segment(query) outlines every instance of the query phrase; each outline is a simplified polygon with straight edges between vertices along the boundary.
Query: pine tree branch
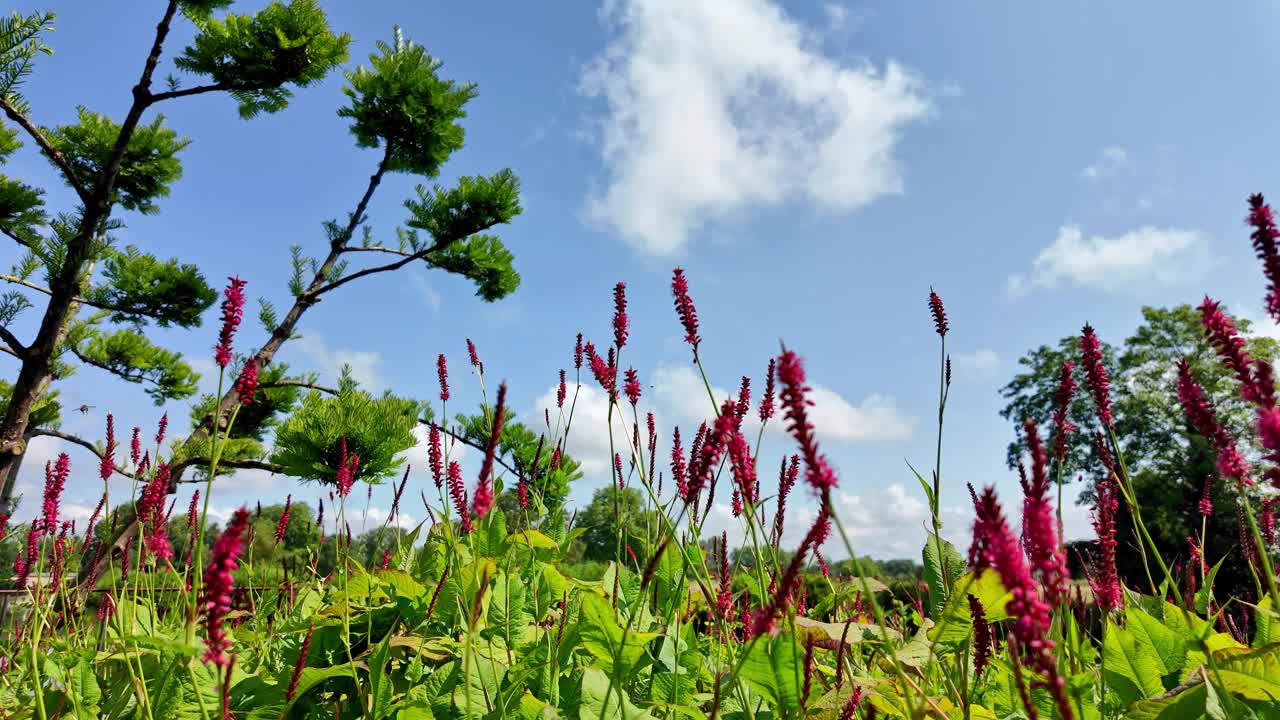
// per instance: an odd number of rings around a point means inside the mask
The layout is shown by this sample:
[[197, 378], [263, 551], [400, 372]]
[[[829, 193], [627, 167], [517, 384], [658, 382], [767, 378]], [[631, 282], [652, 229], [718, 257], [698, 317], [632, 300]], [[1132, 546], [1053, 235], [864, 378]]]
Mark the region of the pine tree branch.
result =
[[21, 113], [17, 109], [8, 98], [0, 97], [0, 108], [10, 120], [24, 129], [37, 144], [48, 159], [55, 165], [78, 196], [82, 203], [88, 204], [91, 198], [90, 194], [77, 176], [66, 157], [62, 152], [55, 148], [43, 132]]
[[[458, 434], [444, 426], [437, 424], [438, 429], [444, 434], [465, 445], [483, 453], [487, 453], [487, 448], [482, 444], [473, 441], [464, 436]], [[495, 461], [509, 472], [516, 476], [521, 474], [509, 465], [499, 456], [495, 456]], [[423, 418], [419, 418], [417, 422], [422, 425], [429, 427], [432, 423]]]
[[281, 380], [269, 382], [263, 382], [258, 385], [258, 389], [266, 389], [276, 387], [297, 387], [319, 391], [331, 395], [338, 395], [339, 391], [334, 388], [313, 383], [307, 381], [291, 379], [281, 379]]
[[[88, 450], [101, 460], [105, 457], [103, 451], [93, 443], [78, 436], [57, 430], [44, 428], [37, 428], [28, 432], [32, 436], [45, 436], [57, 438], [79, 446]], [[141, 479], [140, 475], [128, 471], [123, 467], [113, 464], [113, 472], [132, 479]]]
[[[71, 301], [81, 305], [107, 311], [158, 319], [159, 316], [150, 314], [134, 309], [125, 308], [117, 305], [90, 300], [81, 296], [74, 296]], [[14, 275], [0, 273], [0, 281], [23, 286], [49, 296], [53, 294], [50, 289], [31, 282]]]
[[16, 336], [6, 327], [0, 326], [0, 338], [8, 345], [2, 349], [8, 352], [16, 357], [21, 359], [26, 355], [28, 348], [20, 342]]
[[78, 348], [73, 346], [69, 349], [81, 362], [112, 374], [128, 382], [137, 383], [149, 383], [160, 388], [160, 382], [155, 379], [149, 378], [144, 374], [131, 374], [122, 368], [114, 367], [83, 354]]
[[[284, 474], [284, 469], [280, 466], [266, 461], [250, 459], [219, 459], [218, 464], [220, 468], [249, 469], [264, 470], [276, 474]], [[175, 465], [171, 469], [172, 476], [177, 478], [176, 483], [202, 483], [207, 480], [198, 478], [186, 479], [181, 478], [182, 472], [189, 467], [200, 465], [209, 465], [211, 460], [207, 458], [189, 458]]]
[[361, 252], [382, 253], [394, 255], [407, 258], [415, 254], [407, 251], [379, 246], [359, 246], [345, 248], [345, 252]]
[[[90, 441], [75, 435], [57, 430], [41, 428], [31, 431], [31, 436], [45, 436], [57, 438], [79, 446], [89, 451], [101, 460], [105, 457], [103, 451]], [[251, 459], [220, 459], [218, 463], [220, 467], [239, 469], [251, 469], [264, 470], [274, 473], [283, 473], [283, 467], [266, 461]], [[211, 461], [207, 458], [188, 458], [173, 466], [170, 471], [176, 476], [189, 467], [199, 465], [208, 465]], [[118, 465], [113, 465], [114, 471], [123, 476], [133, 479], [142, 479], [137, 475]], [[204, 480], [179, 480], [179, 482], [204, 482]]]
[[0, 224], [0, 233], [4, 234], [12, 239], [20, 245], [34, 251], [36, 250], [35, 244], [30, 240], [19, 235], [11, 228], [9, 226]]
[[233, 89], [229, 86], [222, 83], [216, 83], [214, 84], [198, 86], [189, 88], [163, 92], [159, 93], [154, 93], [150, 95], [150, 102], [154, 103], [177, 98]]
[[395, 271], [416, 260], [425, 259], [430, 253], [442, 248], [443, 244], [437, 243], [419, 252], [407, 255], [401, 260], [383, 265], [367, 268], [345, 276], [313, 290], [309, 291], [310, 295], [316, 298], [339, 287], [357, 279], [370, 275], [385, 272]]

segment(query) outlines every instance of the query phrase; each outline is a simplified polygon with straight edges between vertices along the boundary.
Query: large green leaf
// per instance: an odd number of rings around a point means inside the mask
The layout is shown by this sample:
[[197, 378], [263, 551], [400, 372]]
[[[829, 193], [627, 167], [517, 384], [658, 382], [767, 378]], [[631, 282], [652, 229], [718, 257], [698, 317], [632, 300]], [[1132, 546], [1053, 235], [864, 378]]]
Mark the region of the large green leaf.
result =
[[617, 677], [626, 677], [643, 654], [647, 643], [661, 634], [652, 632], [625, 631], [616, 621], [613, 609], [607, 600], [591, 593], [582, 593], [579, 628], [582, 645], [600, 661], [602, 670]]
[[388, 633], [378, 644], [368, 660], [371, 706], [370, 717], [374, 720], [380, 720], [389, 714], [392, 694], [392, 678], [388, 676], [386, 667], [390, 654], [390, 641], [391, 637]]
[[930, 616], [936, 616], [945, 607], [950, 591], [950, 585], [964, 573], [965, 561], [956, 549], [951, 544], [930, 532], [922, 551], [925, 580], [929, 589], [930, 605]]
[[790, 635], [780, 634], [775, 637], [761, 636], [754, 640], [743, 663], [740, 675], [752, 689], [764, 697], [781, 715], [790, 716], [798, 712], [801, 704], [800, 696], [803, 685], [803, 649], [800, 642]]
[[1214, 656], [1219, 665], [1217, 675], [1225, 689], [1235, 696], [1250, 700], [1280, 703], [1280, 645], [1269, 645], [1255, 650], [1243, 649], [1229, 649], [1215, 652]]
[[79, 720], [95, 720], [101, 715], [99, 705], [103, 697], [91, 664], [83, 658], [68, 671], [66, 681], [67, 693], [71, 702], [73, 716]]
[[499, 636], [504, 638], [509, 647], [523, 642], [530, 628], [531, 618], [526, 605], [527, 590], [522, 578], [504, 573], [500, 573], [495, 580], [492, 592], [492, 597], [488, 610], [488, 620], [490, 628]]
[[1161, 675], [1167, 675], [1178, 671], [1182, 668], [1186, 653], [1186, 644], [1175, 631], [1167, 627], [1163, 623], [1137, 607], [1131, 605], [1125, 609], [1128, 630], [1134, 635], [1137, 645], [1143, 652], [1151, 650], [1152, 659], [1157, 663]]
[[972, 611], [967, 597], [973, 595], [982, 606], [987, 622], [996, 622], [1010, 618], [1006, 608], [1012, 594], [1006, 590], [998, 573], [989, 567], [977, 575], [967, 573], [956, 580], [944, 611], [936, 626], [930, 632], [930, 639], [939, 643], [962, 643], [968, 641], [972, 624]]
[[642, 720], [649, 717], [649, 712], [636, 707], [621, 687], [611, 686], [609, 678], [603, 671], [593, 667], [587, 667], [583, 672], [579, 700], [579, 719], [584, 720]]
[[1156, 657], [1156, 650], [1145, 637], [1141, 637], [1108, 619], [1106, 623], [1103, 653], [1108, 683], [1126, 703], [1162, 694], [1165, 689], [1162, 683], [1161, 663]]
[[221, 706], [218, 678], [206, 663], [181, 656], [172, 659], [163, 664], [164, 670], [155, 674], [149, 697], [152, 704], [151, 710], [154, 717], [176, 718], [180, 720], [195, 720], [203, 717], [202, 707], [210, 711]]
[[499, 663], [472, 651], [470, 658], [470, 673], [465, 672], [461, 666], [456, 669], [457, 682], [452, 691], [452, 702], [454, 707], [461, 716], [472, 720], [483, 717], [493, 711], [498, 699], [498, 694], [506, 669]]

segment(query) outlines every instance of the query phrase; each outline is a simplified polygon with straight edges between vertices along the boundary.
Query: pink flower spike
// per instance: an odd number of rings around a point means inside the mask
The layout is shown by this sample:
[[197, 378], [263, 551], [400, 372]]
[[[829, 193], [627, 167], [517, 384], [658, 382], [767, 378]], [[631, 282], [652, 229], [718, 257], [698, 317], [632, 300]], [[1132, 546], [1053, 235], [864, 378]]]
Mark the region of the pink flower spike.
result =
[[470, 338], [465, 338], [471, 365], [478, 370], [481, 375], [483, 375], [483, 364], [479, 358], [474, 344]]
[[934, 320], [936, 332], [940, 337], [944, 337], [948, 331], [949, 327], [943, 303], [941, 299], [931, 287], [929, 295], [928, 304]]
[[615, 347], [619, 350], [625, 345], [629, 334], [629, 321], [627, 313], [627, 304], [625, 292], [625, 283], [619, 281], [614, 288], [614, 304], [615, 310], [613, 320]]
[[474, 499], [474, 513], [477, 518], [482, 518], [487, 515], [493, 505], [494, 495], [491, 477], [503, 426], [507, 386], [503, 382], [499, 387], [490, 435], [483, 459]]
[[224, 299], [221, 307], [222, 317], [222, 325], [219, 335], [218, 343], [215, 349], [215, 361], [219, 367], [225, 369], [231, 362], [233, 355], [232, 345], [234, 336], [243, 316], [243, 306], [245, 301], [244, 290], [246, 282], [238, 277], [230, 277], [228, 286], [224, 289]]
[[259, 368], [256, 358], [249, 358], [245, 363], [235, 383], [235, 389], [242, 405], [249, 405], [253, 402], [258, 386]]
[[1246, 349], [1246, 342], [1240, 335], [1234, 322], [1222, 309], [1220, 304], [1206, 296], [1198, 309], [1206, 337], [1217, 352], [1223, 363], [1236, 377], [1240, 384], [1241, 397], [1248, 402], [1254, 403], [1258, 402], [1258, 394], [1254, 379], [1251, 373], [1252, 361]]
[[1095, 493], [1096, 497], [1092, 521], [1098, 540], [1098, 553], [1094, 561], [1089, 579], [1097, 605], [1105, 612], [1111, 612], [1121, 607], [1123, 603], [1123, 596], [1116, 565], [1116, 550], [1117, 544], [1115, 515], [1118, 508], [1115, 483], [1111, 478], [1098, 483]]
[[468, 508], [467, 497], [462, 478], [461, 469], [457, 461], [450, 461], [448, 468], [448, 479], [449, 491], [452, 502], [459, 515], [461, 525], [461, 529], [464, 534], [471, 532], [472, 528], [471, 516]]
[[1262, 264], [1264, 274], [1268, 282], [1265, 303], [1268, 312], [1272, 319], [1280, 322], [1280, 252], [1277, 248], [1277, 238], [1280, 238], [1280, 232], [1276, 226], [1271, 207], [1266, 203], [1262, 194], [1254, 194], [1249, 197], [1250, 210], [1247, 223], [1254, 228], [1251, 236], [1256, 256]]
[[1094, 397], [1095, 405], [1100, 420], [1105, 427], [1109, 428], [1114, 424], [1109, 393], [1109, 380], [1105, 366], [1101, 344], [1093, 328], [1087, 323], [1083, 328], [1079, 344], [1086, 373], [1087, 383]]
[[444, 477], [444, 472], [441, 431], [436, 423], [432, 422], [429, 427], [428, 444], [428, 460], [434, 484], [437, 488], [441, 488]]
[[1065, 595], [1068, 589], [1070, 577], [1059, 541], [1055, 512], [1049, 497], [1051, 482], [1049, 478], [1047, 453], [1040, 440], [1036, 424], [1029, 418], [1024, 421], [1024, 431], [1032, 459], [1032, 472], [1031, 479], [1025, 491], [1023, 510], [1023, 544], [1034, 571], [1039, 574], [1048, 602], [1056, 605]]
[[213, 545], [209, 567], [205, 570], [203, 590], [200, 603], [206, 629], [206, 646], [205, 661], [225, 668], [231, 663], [227, 652], [232, 646], [223, 626], [225, 616], [231, 609], [234, 584], [233, 572], [238, 568], [238, 560], [243, 548], [244, 537], [249, 523], [249, 510], [242, 506], [233, 516], [226, 529]]
[[106, 434], [105, 447], [100, 464], [100, 477], [105, 481], [109, 479], [114, 473], [114, 454], [116, 447], [116, 442], [114, 430], [114, 419], [112, 414], [108, 412], [106, 420]]
[[291, 505], [291, 494], [287, 496], [285, 507], [279, 520], [275, 532], [275, 545], [279, 545], [283, 540], [289, 524]]
[[633, 407], [636, 406], [641, 396], [642, 388], [637, 371], [633, 368], [628, 368], [625, 373], [624, 393]]
[[163, 445], [166, 434], [168, 423], [167, 413], [165, 413], [159, 421], [155, 441], [159, 445]]
[[1055, 460], [1060, 464], [1063, 462], [1069, 435], [1077, 429], [1067, 420], [1076, 388], [1074, 374], [1075, 364], [1070, 360], [1065, 360], [1060, 371], [1059, 381], [1055, 394], [1055, 408], [1053, 416], [1053, 451]]
[[142, 451], [140, 435], [141, 431], [140, 427], [134, 426], [132, 433], [130, 451], [130, 456], [131, 464], [136, 468], [140, 462]]
[[808, 407], [811, 401], [806, 396], [810, 389], [805, 383], [806, 379], [802, 361], [794, 352], [786, 351], [778, 359], [778, 379], [782, 386], [779, 398], [789, 430], [799, 445], [806, 465], [806, 481], [819, 493], [826, 493], [837, 485], [838, 480], [824, 456], [820, 455], [813, 425], [808, 418]]
[[685, 331], [685, 342], [691, 346], [695, 362], [697, 361], [700, 338], [698, 334], [698, 321], [696, 309], [692, 300], [689, 295], [689, 287], [682, 268], [675, 268], [673, 272], [672, 290], [676, 312]]
[[450, 397], [450, 393], [448, 381], [448, 373], [446, 356], [442, 353], [437, 357], [437, 372], [440, 389], [440, 398], [442, 402], [447, 402]]
[[776, 359], [771, 358], [767, 370], [765, 388], [759, 408], [759, 417], [762, 423], [766, 422], [771, 419], [774, 413], [774, 404]]

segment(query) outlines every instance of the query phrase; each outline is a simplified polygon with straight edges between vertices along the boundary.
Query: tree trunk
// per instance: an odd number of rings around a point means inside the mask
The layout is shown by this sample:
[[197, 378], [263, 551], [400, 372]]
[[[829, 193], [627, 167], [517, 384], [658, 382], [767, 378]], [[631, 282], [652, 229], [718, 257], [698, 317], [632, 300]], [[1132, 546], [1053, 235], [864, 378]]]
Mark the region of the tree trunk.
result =
[[177, 0], [170, 0], [163, 17], [157, 25], [155, 37], [138, 83], [132, 89], [133, 101], [109, 157], [99, 176], [95, 179], [89, 202], [85, 206], [77, 234], [68, 242], [62, 266], [52, 273], [49, 300], [35, 340], [22, 354], [22, 364], [3, 418], [0, 422], [0, 476], [8, 481], [19, 458], [25, 451], [25, 441], [31, 413], [42, 392], [52, 379], [53, 359], [58, 348], [66, 339], [70, 320], [78, 309], [77, 299], [84, 279], [82, 275], [93, 260], [94, 238], [103, 232], [111, 211], [111, 198], [122, 167], [125, 152], [143, 113], [153, 100], [150, 91], [152, 76], [159, 61], [162, 47], [177, 9]]

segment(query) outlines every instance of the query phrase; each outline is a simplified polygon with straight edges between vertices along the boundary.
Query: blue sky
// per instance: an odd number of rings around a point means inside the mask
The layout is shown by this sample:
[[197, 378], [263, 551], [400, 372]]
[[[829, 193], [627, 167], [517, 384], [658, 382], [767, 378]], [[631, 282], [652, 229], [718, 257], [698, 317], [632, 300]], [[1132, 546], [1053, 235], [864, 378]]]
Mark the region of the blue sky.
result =
[[[332, 381], [344, 361], [371, 387], [427, 399], [435, 393], [433, 358], [442, 351], [452, 360], [456, 394], [473, 403], [479, 394], [465, 379], [465, 336], [475, 339], [493, 383], [503, 377], [523, 418], [539, 417], [559, 368], [569, 366], [575, 332], [606, 342], [612, 284], [628, 283], [633, 331], [625, 362], [640, 369], [665, 439], [676, 422], [690, 435], [710, 407], [695, 385], [668, 292], [671, 267], [685, 266], [702, 321], [704, 358], [716, 386], [730, 391], [748, 373], [757, 388], [780, 339], [804, 355], [818, 398], [819, 430], [841, 477], [839, 508], [860, 554], [917, 557], [928, 511], [904, 459], [926, 468], [933, 457], [938, 348], [924, 301], [932, 284], [947, 302], [956, 379], [948, 412], [943, 472], [949, 536], [967, 535], [965, 481], [1016, 489], [1002, 462], [1012, 430], [998, 415], [998, 389], [1015, 371], [1019, 354], [1093, 323], [1107, 340], [1119, 341], [1138, 323], [1140, 306], [1196, 301], [1206, 292], [1248, 315], [1259, 316], [1262, 287], [1242, 222], [1247, 194], [1277, 187], [1271, 136], [1279, 104], [1264, 82], [1276, 69], [1275, 6], [1257, 1], [1189, 12], [1154, 3], [1083, 3], [1031, 9], [1014, 4], [768, 2], [764, 0], [612, 0], [606, 3], [511, 4], [500, 9], [458, 3], [436, 12], [416, 2], [325, 3], [333, 26], [353, 34], [353, 66], [397, 25], [444, 62], [443, 75], [480, 86], [465, 123], [468, 140], [439, 180], [512, 168], [522, 178], [524, 213], [500, 234], [516, 256], [524, 284], [511, 299], [485, 305], [463, 281], [417, 268], [344, 288], [310, 311], [282, 359]], [[350, 212], [377, 158], [355, 147], [340, 117], [342, 77], [298, 92], [287, 111], [243, 122], [229, 98], [207, 95], [165, 104], [167, 123], [194, 141], [182, 155], [186, 174], [153, 217], [128, 217], [120, 240], [198, 264], [213, 283], [239, 273], [250, 293], [286, 306], [289, 245], [321, 251], [321, 222]], [[160, 3], [39, 5], [23, 1], [17, 8], [58, 10], [53, 57], [43, 58], [25, 91], [37, 122], [69, 123], [78, 104], [121, 117], [162, 7]], [[160, 413], [140, 393], [86, 369], [64, 385], [65, 405], [94, 405], [89, 414], [68, 413], [64, 430], [98, 438], [108, 409], [122, 427], [153, 426]], [[318, 489], [261, 474], [246, 474], [218, 485], [213, 504], [222, 513], [243, 502], [314, 498]], [[416, 179], [397, 176], [384, 183], [369, 212], [375, 237], [393, 233]], [[216, 329], [213, 312], [204, 329], [156, 336], [207, 372]], [[75, 448], [68, 502], [87, 514], [101, 492], [91, 457]], [[5, 172], [47, 186], [54, 207], [69, 200], [39, 156], [25, 152]], [[39, 465], [63, 448], [42, 440], [21, 475], [28, 515], [38, 500]], [[591, 469], [604, 466], [603, 419], [570, 443]], [[781, 434], [767, 434], [761, 465], [770, 469], [791, 446]], [[1086, 513], [1072, 508], [1067, 533], [1088, 535]], [[247, 321], [238, 345], [256, 347], [264, 333]], [[167, 58], [190, 39], [185, 22], [173, 33]], [[581, 501], [605, 480], [595, 474], [574, 491]], [[422, 451], [414, 449], [415, 483], [427, 483]], [[170, 404], [175, 423], [187, 415], [185, 403]], [[797, 502], [795, 529], [813, 509]]]

